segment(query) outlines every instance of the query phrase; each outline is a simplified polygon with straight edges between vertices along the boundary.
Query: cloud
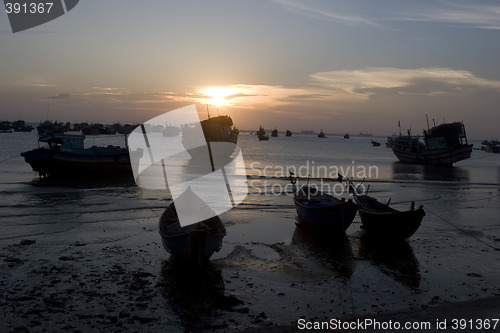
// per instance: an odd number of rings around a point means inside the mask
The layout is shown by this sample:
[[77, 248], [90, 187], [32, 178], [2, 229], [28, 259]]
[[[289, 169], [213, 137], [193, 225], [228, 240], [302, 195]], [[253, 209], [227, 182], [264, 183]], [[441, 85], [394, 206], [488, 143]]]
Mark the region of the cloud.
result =
[[[315, 7], [311, 5], [311, 2], [291, 0], [273, 0], [288, 10], [308, 16], [317, 19], [339, 22], [344, 24], [353, 25], [357, 25], [380, 26], [380, 24], [370, 19], [361, 16], [344, 14], [339, 12], [335, 12], [326, 8]], [[314, 4], [318, 5], [318, 2], [314, 2]]]
[[47, 97], [50, 99], [63, 99], [70, 98], [71, 96], [70, 94], [66, 93], [58, 93], [55, 95]]
[[27, 79], [18, 81], [12, 84], [15, 86], [20, 87], [53, 87], [57, 85], [50, 83], [43, 79], [37, 78], [29, 78]]
[[415, 2], [418, 6], [399, 13], [395, 12], [389, 15], [395, 15], [391, 18], [395, 20], [408, 21], [431, 22], [451, 24], [466, 25], [481, 29], [485, 29], [500, 30], [500, 5], [498, 2], [486, 4], [477, 1], [471, 2], [463, 2], [456, 1], [452, 2], [440, 2], [441, 6], [434, 6], [430, 7], [427, 2]]
[[449, 93], [473, 91], [484, 89], [489, 89], [500, 90], [500, 81], [486, 79], [478, 77], [469, 71], [446, 68], [430, 68], [406, 69], [387, 67], [376, 67], [360, 70], [344, 70], [325, 72], [321, 72], [311, 75], [311, 79], [319, 86], [330, 90], [338, 95], [344, 95], [345, 98], [355, 98], [363, 100], [367, 100], [373, 95], [383, 91], [396, 93], [402, 95], [423, 95], [432, 96], [441, 95]]
[[272, 0], [290, 11], [316, 19], [330, 21], [352, 26], [385, 27], [388, 22], [401, 21], [430, 22], [462, 25], [482, 29], [500, 30], [500, 4], [496, 2], [485, 3], [476, 1], [441, 1], [437, 2], [419, 1], [400, 2], [396, 1], [382, 10], [380, 5], [374, 5], [370, 2], [362, 2], [353, 1], [345, 3], [312, 1], [286, 0]]

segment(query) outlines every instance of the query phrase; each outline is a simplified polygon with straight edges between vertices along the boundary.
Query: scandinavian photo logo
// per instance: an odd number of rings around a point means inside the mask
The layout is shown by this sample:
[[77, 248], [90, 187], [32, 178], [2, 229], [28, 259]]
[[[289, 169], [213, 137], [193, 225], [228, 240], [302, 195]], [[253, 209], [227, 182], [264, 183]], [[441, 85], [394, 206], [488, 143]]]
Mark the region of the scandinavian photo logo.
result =
[[218, 215], [231, 209], [244, 200], [248, 193], [248, 187], [245, 166], [241, 150], [235, 143], [229, 142], [207, 140], [204, 132], [211, 129], [203, 127], [194, 104], [182, 108], [167, 112], [144, 123], [133, 130], [128, 137], [128, 144], [132, 169], [136, 183], [139, 187], [148, 189], [165, 190], [171, 194], [181, 226], [185, 226], [199, 222]]
[[63, 15], [71, 10], [78, 4], [79, 0], [50, 0], [50, 2], [42, 0], [26, 0], [22, 1], [18, 0], [4, 0], [5, 9], [9, 19], [12, 31], [14, 33], [32, 28], [43, 24], [53, 20]]

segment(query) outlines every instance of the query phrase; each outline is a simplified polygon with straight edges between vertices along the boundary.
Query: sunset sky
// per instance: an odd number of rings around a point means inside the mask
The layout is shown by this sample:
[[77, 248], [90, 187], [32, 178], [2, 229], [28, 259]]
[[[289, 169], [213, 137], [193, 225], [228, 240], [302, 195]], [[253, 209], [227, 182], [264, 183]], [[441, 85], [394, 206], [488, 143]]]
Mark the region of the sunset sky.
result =
[[426, 127], [425, 114], [437, 121], [464, 121], [470, 138], [500, 140], [500, 1], [457, 1], [257, 0], [180, 1], [82, 0], [74, 9], [59, 18], [38, 27], [13, 34], [5, 10], [0, 11], [0, 120], [24, 120], [37, 122], [43, 120], [138, 123], [173, 109], [197, 102], [200, 113], [208, 102], [211, 113], [229, 114], [240, 129], [256, 130], [259, 126], [297, 131], [302, 129], [338, 133], [370, 132], [386, 136], [398, 132], [398, 120], [404, 130], [411, 126], [415, 133]]

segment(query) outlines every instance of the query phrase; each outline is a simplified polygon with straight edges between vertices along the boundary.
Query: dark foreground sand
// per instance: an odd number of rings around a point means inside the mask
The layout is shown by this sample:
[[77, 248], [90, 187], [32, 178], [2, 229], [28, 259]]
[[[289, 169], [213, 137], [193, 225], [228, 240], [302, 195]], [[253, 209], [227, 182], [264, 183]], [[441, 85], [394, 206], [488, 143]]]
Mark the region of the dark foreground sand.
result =
[[[94, 222], [80, 225], [70, 231], [1, 240], [0, 245], [0, 309], [1, 313], [0, 332], [226, 332], [245, 331], [280, 332], [299, 331], [297, 324], [300, 319], [308, 322], [376, 318], [382, 321], [429, 321], [459, 319], [494, 319], [500, 317], [500, 252], [467, 234], [452, 231], [431, 216], [425, 217], [432, 228], [423, 227], [410, 241], [397, 245], [374, 244], [360, 232], [358, 219], [349, 230], [348, 237], [332, 242], [296, 229], [294, 223], [295, 210], [286, 208], [280, 211], [265, 212], [232, 211], [223, 217], [229, 228], [222, 251], [214, 256], [204, 270], [195, 270], [171, 259], [162, 247], [157, 231], [157, 223], [161, 210], [141, 211], [142, 218], [123, 221], [112, 219], [109, 213], [91, 217]], [[491, 236], [489, 244], [498, 244], [498, 236]], [[455, 331], [485, 332], [471, 329]]]

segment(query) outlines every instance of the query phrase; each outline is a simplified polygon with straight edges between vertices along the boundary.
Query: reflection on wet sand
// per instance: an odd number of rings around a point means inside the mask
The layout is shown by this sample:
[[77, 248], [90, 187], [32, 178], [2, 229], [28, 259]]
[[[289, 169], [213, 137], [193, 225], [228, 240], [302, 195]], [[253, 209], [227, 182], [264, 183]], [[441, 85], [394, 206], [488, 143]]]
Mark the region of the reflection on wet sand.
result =
[[415, 256], [413, 250], [406, 240], [394, 241], [395, 242], [383, 241], [365, 235], [359, 239], [357, 251], [358, 255], [367, 260], [380, 269], [385, 274], [409, 288], [416, 291], [419, 287], [421, 278], [418, 259]]
[[398, 180], [419, 180], [442, 181], [457, 181], [466, 182], [470, 181], [469, 170], [454, 166], [454, 167], [435, 165], [426, 165], [410, 164], [399, 162], [392, 163], [393, 179]]
[[333, 237], [329, 234], [321, 233], [316, 230], [312, 230], [297, 226], [292, 237], [292, 244], [300, 246], [308, 254], [308, 258], [313, 258], [318, 261], [327, 266], [337, 273], [338, 277], [345, 279], [350, 279], [354, 271], [355, 264], [353, 256], [352, 246], [348, 237], [344, 235], [340, 237]]
[[171, 308], [176, 312], [184, 327], [185, 331], [197, 331], [201, 329], [216, 329], [224, 326], [223, 322], [217, 321], [221, 319], [216, 316], [218, 310], [232, 311], [233, 307], [243, 303], [234, 296], [225, 295], [225, 288], [221, 270], [210, 262], [205, 265], [203, 269], [198, 268], [185, 261], [177, 260], [172, 256], [169, 260], [163, 262], [158, 285], [163, 296], [167, 298]]

